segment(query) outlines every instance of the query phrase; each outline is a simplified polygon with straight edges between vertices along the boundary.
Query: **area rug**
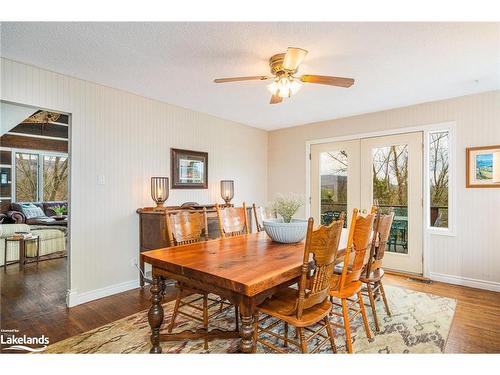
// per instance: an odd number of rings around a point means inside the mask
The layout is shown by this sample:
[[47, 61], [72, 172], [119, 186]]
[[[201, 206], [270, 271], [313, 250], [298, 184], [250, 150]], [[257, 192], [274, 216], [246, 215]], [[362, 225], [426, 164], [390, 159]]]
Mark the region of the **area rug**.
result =
[[[366, 309], [372, 330], [373, 338], [367, 339], [360, 314], [351, 322], [353, 343], [353, 352], [358, 353], [443, 353], [455, 311], [456, 301], [452, 299], [390, 286], [385, 286], [392, 314], [387, 316], [380, 300], [376, 305], [381, 329], [377, 334], [374, 329], [371, 309]], [[148, 353], [150, 348], [149, 336], [150, 331], [147, 319], [147, 311], [143, 311], [130, 316], [48, 346], [46, 353]], [[168, 342], [161, 342], [163, 353], [238, 353], [239, 339], [210, 341], [208, 350], [203, 349], [203, 340]], [[228, 309], [210, 319], [210, 328], [234, 329], [234, 310]], [[179, 314], [173, 332], [199, 328], [199, 323]], [[345, 352], [345, 341], [343, 329], [335, 329], [335, 340], [340, 353]], [[163, 333], [170, 318], [174, 305], [173, 301], [164, 305], [165, 316]], [[263, 353], [270, 352], [267, 348], [259, 344], [256, 352]], [[326, 345], [320, 353], [331, 353], [331, 348]], [[288, 351], [293, 352], [297, 350], [292, 346]], [[193, 309], [191, 314], [200, 314]], [[283, 329], [281, 323], [277, 329]], [[273, 340], [276, 344], [280, 345], [279, 341]], [[267, 338], [272, 342], [273, 338]]]

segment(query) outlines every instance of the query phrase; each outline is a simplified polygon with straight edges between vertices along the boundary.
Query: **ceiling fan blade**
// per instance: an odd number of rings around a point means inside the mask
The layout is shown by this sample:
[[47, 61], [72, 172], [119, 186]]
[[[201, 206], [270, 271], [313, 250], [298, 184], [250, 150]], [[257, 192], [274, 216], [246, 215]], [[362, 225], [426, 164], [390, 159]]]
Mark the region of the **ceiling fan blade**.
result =
[[293, 71], [297, 69], [300, 64], [301, 64], [308, 52], [308, 51], [300, 48], [292, 47], [288, 47], [288, 48], [283, 61], [283, 67], [284, 69]]
[[277, 104], [282, 102], [283, 100], [283, 98], [277, 95], [272, 95], [271, 97], [270, 104]]
[[335, 86], [344, 87], [348, 88], [354, 84], [354, 79], [350, 78], [338, 77], [329, 76], [311, 75], [304, 75], [300, 77], [301, 82], [320, 84]]
[[240, 77], [224, 78], [214, 79], [214, 82], [217, 83], [236, 82], [239, 81], [261, 80], [266, 80], [271, 78], [272, 77], [262, 76], [247, 76], [245, 77]]

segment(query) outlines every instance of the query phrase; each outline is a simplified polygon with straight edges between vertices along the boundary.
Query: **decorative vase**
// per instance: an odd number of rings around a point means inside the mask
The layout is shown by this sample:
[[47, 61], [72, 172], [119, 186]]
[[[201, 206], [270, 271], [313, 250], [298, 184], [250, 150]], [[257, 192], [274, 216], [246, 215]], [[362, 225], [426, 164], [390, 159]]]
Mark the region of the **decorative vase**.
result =
[[308, 222], [306, 219], [292, 219], [291, 223], [286, 223], [281, 219], [268, 219], [263, 221], [263, 225], [264, 229], [267, 234], [273, 241], [281, 243], [294, 243], [302, 241], [305, 237], [307, 232], [307, 228]]

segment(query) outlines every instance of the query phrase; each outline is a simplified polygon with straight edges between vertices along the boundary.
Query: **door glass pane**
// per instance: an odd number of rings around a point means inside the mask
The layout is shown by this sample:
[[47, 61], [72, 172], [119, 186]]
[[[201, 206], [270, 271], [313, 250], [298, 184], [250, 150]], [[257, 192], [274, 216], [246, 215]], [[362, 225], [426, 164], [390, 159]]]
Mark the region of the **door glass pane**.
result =
[[408, 167], [408, 145], [395, 145], [377, 148], [372, 149], [373, 161], [372, 167], [373, 171], [373, 194], [374, 204], [380, 206], [382, 214], [393, 210], [395, 215], [389, 239], [388, 251], [406, 254], [408, 253], [408, 199], [407, 195]]
[[65, 156], [49, 156], [45, 155], [43, 158], [43, 201], [51, 201], [68, 200], [68, 158]]
[[[320, 202], [321, 224], [324, 225], [330, 224], [333, 220], [337, 220], [342, 212], [347, 213], [347, 177], [348, 159], [346, 151], [332, 151], [320, 153]], [[347, 216], [344, 226], [347, 227]]]
[[33, 202], [38, 200], [38, 155], [26, 153], [16, 153], [16, 181], [15, 185], [16, 197], [16, 201], [29, 201]]
[[435, 227], [448, 228], [448, 184], [449, 174], [448, 147], [449, 133], [445, 131], [430, 134], [429, 144], [430, 146], [429, 151], [430, 171], [429, 169], [430, 183], [430, 226]]

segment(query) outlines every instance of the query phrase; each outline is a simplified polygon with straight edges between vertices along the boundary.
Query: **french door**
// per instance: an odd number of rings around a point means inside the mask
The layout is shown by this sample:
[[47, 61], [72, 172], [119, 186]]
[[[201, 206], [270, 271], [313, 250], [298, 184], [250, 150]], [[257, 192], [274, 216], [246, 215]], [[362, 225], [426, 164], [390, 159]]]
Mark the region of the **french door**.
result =
[[352, 208], [358, 208], [363, 212], [367, 212], [374, 203], [379, 206], [383, 212], [393, 211], [395, 215], [387, 251], [384, 260], [385, 268], [408, 273], [422, 274], [422, 233], [423, 229], [422, 202], [422, 168], [423, 164], [422, 145], [422, 132], [417, 132], [398, 135], [368, 138], [340, 142], [311, 145], [311, 173], [310, 192], [311, 214], [318, 223], [327, 224], [338, 217], [341, 212], [346, 212], [349, 225]]

